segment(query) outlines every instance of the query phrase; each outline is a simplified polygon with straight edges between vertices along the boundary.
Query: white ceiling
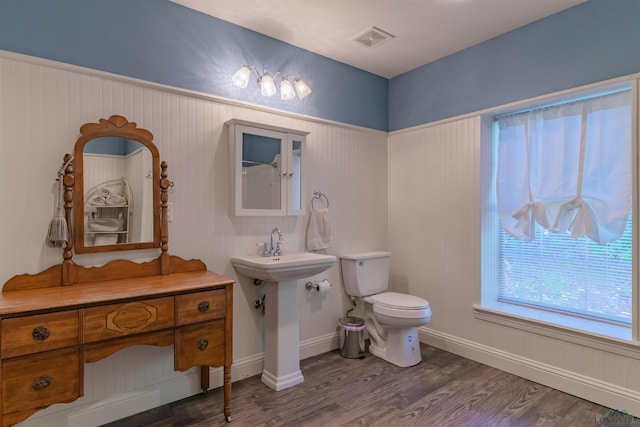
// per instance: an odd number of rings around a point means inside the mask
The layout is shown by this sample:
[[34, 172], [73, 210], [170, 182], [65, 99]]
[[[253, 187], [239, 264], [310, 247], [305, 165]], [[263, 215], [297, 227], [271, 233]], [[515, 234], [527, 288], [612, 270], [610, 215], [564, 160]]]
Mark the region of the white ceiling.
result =
[[[587, 0], [277, 0], [273, 1], [257, 0], [171, 0], [176, 3], [275, 38], [293, 45], [356, 67], [386, 78], [390, 78], [583, 2]], [[394, 38], [372, 48], [356, 43], [353, 39], [373, 26], [392, 34]]]

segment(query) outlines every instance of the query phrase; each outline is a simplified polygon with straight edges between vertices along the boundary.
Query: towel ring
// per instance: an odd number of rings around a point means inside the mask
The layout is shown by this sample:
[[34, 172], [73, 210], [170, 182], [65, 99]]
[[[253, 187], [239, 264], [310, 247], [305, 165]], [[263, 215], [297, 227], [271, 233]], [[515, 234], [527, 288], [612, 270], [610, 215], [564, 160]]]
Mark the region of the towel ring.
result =
[[313, 199], [312, 197], [311, 204], [312, 208], [314, 208], [315, 207], [314, 202], [316, 200], [320, 200], [321, 203], [325, 203], [326, 204], [326, 208], [329, 208], [329, 201], [326, 195], [323, 194], [320, 190], [316, 190], [313, 194]]

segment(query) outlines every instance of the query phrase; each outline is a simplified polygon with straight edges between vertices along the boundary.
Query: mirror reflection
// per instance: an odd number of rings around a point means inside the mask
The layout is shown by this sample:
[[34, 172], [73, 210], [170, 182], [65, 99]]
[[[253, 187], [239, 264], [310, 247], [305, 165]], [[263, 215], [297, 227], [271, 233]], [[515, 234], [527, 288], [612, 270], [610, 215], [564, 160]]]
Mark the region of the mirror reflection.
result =
[[293, 174], [294, 179], [291, 180], [290, 198], [290, 203], [293, 210], [300, 210], [303, 208], [302, 203], [302, 199], [301, 178], [302, 174], [301, 167], [301, 163], [302, 141], [294, 139], [291, 142], [291, 164], [290, 169]]
[[282, 167], [281, 139], [248, 133], [243, 133], [242, 138], [242, 209], [281, 209], [282, 185], [281, 173]]
[[[283, 159], [283, 139], [243, 132], [242, 137], [242, 209], [271, 209], [278, 210], [283, 209], [283, 179], [288, 177], [291, 208], [295, 210], [301, 209], [301, 155], [302, 141], [293, 139], [290, 148], [291, 158]], [[289, 163], [286, 167], [285, 160]]]
[[84, 246], [98, 246], [153, 241], [153, 189], [152, 156], [150, 150], [138, 141], [127, 138], [110, 136], [96, 138], [86, 143], [83, 150], [84, 184]]

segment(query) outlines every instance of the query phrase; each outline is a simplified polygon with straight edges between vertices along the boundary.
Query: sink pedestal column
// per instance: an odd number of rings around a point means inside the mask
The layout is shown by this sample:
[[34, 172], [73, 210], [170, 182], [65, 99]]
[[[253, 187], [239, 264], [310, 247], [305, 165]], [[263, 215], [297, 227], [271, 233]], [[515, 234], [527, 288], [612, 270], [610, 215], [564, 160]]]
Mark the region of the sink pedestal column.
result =
[[298, 308], [298, 288], [297, 279], [292, 281], [266, 282], [264, 327], [265, 345], [264, 366], [261, 381], [276, 392], [288, 388], [303, 382], [304, 378], [300, 370]]

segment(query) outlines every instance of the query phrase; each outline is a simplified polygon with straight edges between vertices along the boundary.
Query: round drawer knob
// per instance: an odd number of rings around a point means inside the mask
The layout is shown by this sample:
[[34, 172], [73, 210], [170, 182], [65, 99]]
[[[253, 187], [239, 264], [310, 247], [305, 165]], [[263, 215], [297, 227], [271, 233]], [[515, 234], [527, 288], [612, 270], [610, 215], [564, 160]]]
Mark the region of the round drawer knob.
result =
[[203, 351], [207, 348], [208, 344], [208, 340], [203, 338], [198, 343], [198, 350]]
[[201, 312], [207, 312], [210, 307], [210, 306], [209, 302], [205, 301], [203, 301], [198, 304], [198, 311]]
[[32, 384], [32, 388], [36, 390], [40, 390], [45, 388], [49, 386], [51, 384], [52, 380], [51, 376], [44, 375], [40, 376], [33, 380]]
[[37, 341], [43, 341], [47, 339], [50, 335], [50, 332], [48, 328], [44, 326], [40, 326], [33, 329], [32, 334], [33, 339]]

